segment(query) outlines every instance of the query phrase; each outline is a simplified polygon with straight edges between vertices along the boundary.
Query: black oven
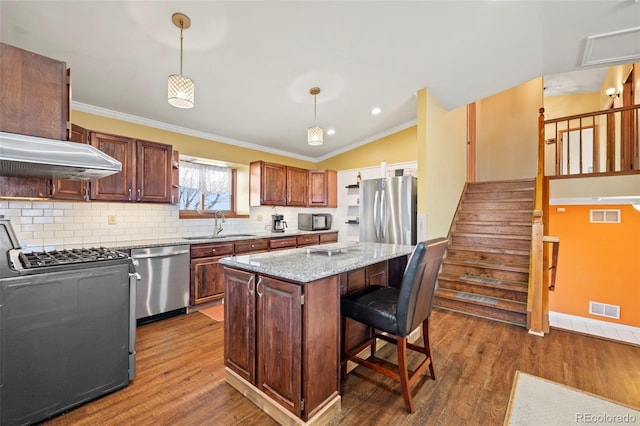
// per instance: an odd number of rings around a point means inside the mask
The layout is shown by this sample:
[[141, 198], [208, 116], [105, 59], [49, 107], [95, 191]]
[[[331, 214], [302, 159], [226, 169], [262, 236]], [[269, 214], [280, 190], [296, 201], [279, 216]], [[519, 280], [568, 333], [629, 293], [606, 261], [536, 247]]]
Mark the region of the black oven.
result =
[[136, 274], [131, 258], [123, 253], [103, 247], [97, 248], [43, 251], [28, 253], [23, 252], [9, 220], [0, 219], [0, 339], [0, 424], [6, 425], [35, 423], [105, 394], [124, 387], [135, 377], [135, 294]]

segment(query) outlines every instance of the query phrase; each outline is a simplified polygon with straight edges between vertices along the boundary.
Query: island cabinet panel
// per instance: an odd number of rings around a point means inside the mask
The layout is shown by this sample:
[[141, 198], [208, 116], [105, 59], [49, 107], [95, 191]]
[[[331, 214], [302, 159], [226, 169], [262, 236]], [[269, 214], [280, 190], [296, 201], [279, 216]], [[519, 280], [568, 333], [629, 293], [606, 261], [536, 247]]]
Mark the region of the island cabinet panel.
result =
[[191, 274], [190, 297], [190, 305], [195, 305], [221, 299], [224, 297], [224, 274], [223, 265], [218, 263], [221, 258], [233, 254], [234, 247], [234, 243], [220, 243], [216, 244], [200, 244], [191, 246]]
[[260, 276], [256, 288], [257, 299], [257, 386], [267, 395], [296, 415], [300, 415], [302, 411], [301, 380], [302, 372], [300, 367], [302, 362], [302, 286], [270, 278]]
[[295, 283], [225, 267], [225, 365], [267, 396], [283, 409], [306, 421], [338, 396], [340, 355], [339, 346], [339, 288], [337, 275], [303, 284]]
[[[346, 323], [348, 340], [346, 343], [349, 350], [357, 346], [364, 341], [371, 337], [372, 329], [366, 325], [348, 318]], [[360, 268], [344, 274], [343, 279], [346, 281], [343, 292], [346, 294], [362, 289], [368, 286], [366, 279], [366, 275], [365, 268]]]
[[365, 268], [366, 279], [367, 285], [373, 285], [386, 286], [388, 285], [387, 270], [387, 261], [370, 265]]
[[227, 296], [225, 301], [224, 340], [224, 347], [225, 365], [247, 381], [256, 384], [255, 370], [256, 366], [256, 338], [255, 333], [256, 329], [255, 322], [256, 309], [255, 302], [255, 274], [224, 267], [225, 292]]

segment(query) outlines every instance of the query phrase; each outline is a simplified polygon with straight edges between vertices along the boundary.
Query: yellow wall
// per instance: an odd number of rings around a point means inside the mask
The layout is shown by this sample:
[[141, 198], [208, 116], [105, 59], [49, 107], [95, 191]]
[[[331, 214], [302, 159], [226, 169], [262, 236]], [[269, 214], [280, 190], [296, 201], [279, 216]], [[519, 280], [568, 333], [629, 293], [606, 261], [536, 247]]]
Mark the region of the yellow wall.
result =
[[536, 175], [537, 167], [537, 128], [538, 110], [543, 104], [543, 78], [538, 78], [508, 90], [478, 101], [476, 110], [477, 120], [476, 172], [478, 181], [502, 180], [531, 178]]
[[550, 96], [544, 96], [545, 119], [549, 120], [564, 117], [601, 110], [601, 96], [600, 92], [583, 93], [566, 95]]
[[467, 108], [464, 106], [448, 112], [431, 93], [426, 90], [425, 124], [425, 143], [424, 158], [419, 158], [419, 167], [426, 185], [420, 186], [419, 200], [424, 199], [424, 213], [426, 213], [426, 229], [428, 238], [446, 237], [448, 233], [466, 178], [467, 116]]
[[[556, 288], [549, 296], [549, 307], [551, 311], [617, 323], [640, 328], [640, 237], [640, 212], [629, 205], [555, 205], [550, 207], [550, 235], [560, 236], [560, 244]], [[614, 320], [589, 314], [589, 301], [620, 306], [620, 320]], [[612, 209], [621, 210], [621, 223], [590, 223], [590, 209]], [[564, 207], [564, 213], [556, 210]]]
[[[622, 84], [629, 74], [634, 66], [634, 64], [622, 64], [624, 65], [613, 66], [609, 68], [605, 77], [599, 93], [600, 103], [600, 107], [598, 110], [608, 109], [611, 104], [611, 99], [605, 93], [606, 89], [611, 87], [615, 88], [617, 92], [622, 92]], [[640, 85], [640, 76], [637, 75], [640, 68], [640, 63], [635, 66], [636, 73], [635, 78], [635, 86], [637, 90]], [[622, 106], [622, 93], [620, 96], [614, 99], [614, 107], [618, 107]], [[640, 98], [636, 90], [634, 95], [637, 104]]]
[[417, 155], [417, 139], [416, 137], [417, 129], [416, 125], [410, 127], [367, 144], [341, 154], [332, 157], [317, 164], [316, 167], [320, 169], [345, 170], [379, 165], [381, 161], [385, 161], [390, 164], [416, 161]]
[[250, 162], [260, 160], [311, 169], [316, 168], [314, 163], [237, 146], [169, 131], [111, 118], [73, 110], [72, 115], [72, 122], [86, 129], [158, 142], [170, 144], [182, 154], [187, 155], [218, 160], [235, 164], [243, 164], [248, 165]]

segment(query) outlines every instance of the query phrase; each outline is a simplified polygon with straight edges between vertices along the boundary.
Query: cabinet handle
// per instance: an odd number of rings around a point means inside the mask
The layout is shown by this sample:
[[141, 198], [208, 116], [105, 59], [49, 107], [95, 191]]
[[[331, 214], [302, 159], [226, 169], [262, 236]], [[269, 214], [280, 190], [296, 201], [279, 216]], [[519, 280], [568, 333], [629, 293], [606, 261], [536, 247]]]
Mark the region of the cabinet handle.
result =
[[248, 283], [249, 294], [253, 296], [254, 292], [255, 276], [252, 275]]
[[259, 289], [260, 285], [262, 282], [262, 277], [260, 277], [256, 286], [256, 294], [260, 297], [262, 297], [262, 294]]
[[215, 254], [216, 250], [215, 247], [214, 249], [213, 247], [212, 252], [214, 252]]
[[251, 248], [255, 248], [255, 245], [253, 244], [252, 243]]
[[128, 200], [131, 201], [132, 199], [132, 191], [130, 187], [128, 190]]
[[141, 189], [138, 189], [137, 192], [137, 201], [140, 201], [141, 199]]

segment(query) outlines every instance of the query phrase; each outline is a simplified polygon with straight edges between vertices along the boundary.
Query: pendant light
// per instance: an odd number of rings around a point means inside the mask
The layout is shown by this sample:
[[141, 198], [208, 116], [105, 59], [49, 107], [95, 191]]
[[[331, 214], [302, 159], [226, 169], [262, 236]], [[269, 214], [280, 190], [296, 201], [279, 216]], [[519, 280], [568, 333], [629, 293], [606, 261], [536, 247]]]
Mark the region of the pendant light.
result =
[[194, 82], [188, 77], [182, 75], [183, 51], [183, 30], [190, 28], [191, 22], [189, 17], [182, 13], [174, 13], [172, 16], [172, 21], [180, 30], [180, 74], [173, 74], [168, 77], [168, 103], [174, 107], [183, 108], [192, 108], [194, 105]]
[[313, 127], [308, 127], [308, 144], [314, 146], [323, 145], [323, 132], [322, 128], [316, 125], [316, 97], [320, 92], [320, 88], [316, 87], [310, 88], [310, 93], [314, 98], [314, 116]]

